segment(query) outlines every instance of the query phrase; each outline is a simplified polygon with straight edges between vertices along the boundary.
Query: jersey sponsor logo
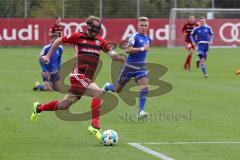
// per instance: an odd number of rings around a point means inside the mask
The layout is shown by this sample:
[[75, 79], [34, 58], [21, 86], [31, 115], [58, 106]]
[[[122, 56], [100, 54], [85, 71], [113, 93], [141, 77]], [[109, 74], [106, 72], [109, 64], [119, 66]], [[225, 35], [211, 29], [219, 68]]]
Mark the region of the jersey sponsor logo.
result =
[[[224, 23], [220, 28], [219, 30], [219, 34], [221, 38], [224, 42], [240, 42], [240, 36], [239, 38], [240, 34], [239, 36], [240, 23], [235, 23], [237, 24], [231, 23]], [[229, 32], [226, 32], [227, 31]]]
[[82, 48], [81, 51], [83, 52], [87, 52], [99, 54], [101, 52], [98, 50], [92, 49]]
[[[80, 23], [72, 22], [68, 23], [63, 22], [59, 23], [63, 26], [63, 35], [70, 35], [75, 32], [83, 32], [83, 28], [87, 26], [85, 22]], [[102, 35], [101, 35], [104, 39], [106, 36], [107, 32], [106, 28], [102, 23], [101, 27], [102, 31]]]

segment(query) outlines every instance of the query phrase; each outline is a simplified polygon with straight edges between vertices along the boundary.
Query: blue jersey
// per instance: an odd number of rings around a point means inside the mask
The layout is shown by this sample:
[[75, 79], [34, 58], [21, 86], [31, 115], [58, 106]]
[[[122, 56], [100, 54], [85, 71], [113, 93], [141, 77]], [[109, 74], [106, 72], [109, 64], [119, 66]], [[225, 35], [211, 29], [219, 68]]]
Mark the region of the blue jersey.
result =
[[[39, 58], [39, 62], [41, 66], [42, 70], [42, 72], [48, 72], [52, 73], [55, 72], [60, 69], [63, 47], [60, 45], [53, 53], [48, 64], [43, 63]], [[43, 56], [47, 54], [50, 49], [52, 45], [50, 44], [46, 45], [45, 45], [42, 50], [40, 54], [40, 56]]]
[[213, 31], [211, 27], [207, 25], [203, 25], [205, 26], [199, 26], [193, 29], [193, 32], [192, 30], [190, 37], [191, 35], [191, 40], [194, 44], [194, 42], [198, 44], [201, 43], [207, 43], [207, 44], [211, 41], [213, 40]]
[[[151, 40], [148, 35], [144, 35], [137, 32], [137, 33], [134, 34], [130, 36], [128, 43], [128, 45], [129, 45], [135, 48], [140, 48], [144, 46], [145, 44], [149, 46], [150, 46], [151, 42]], [[127, 59], [127, 64], [135, 65], [136, 66], [140, 67], [144, 67], [146, 62], [145, 60], [146, 58], [147, 51], [140, 51], [138, 52], [133, 54], [129, 54], [128, 58]]]

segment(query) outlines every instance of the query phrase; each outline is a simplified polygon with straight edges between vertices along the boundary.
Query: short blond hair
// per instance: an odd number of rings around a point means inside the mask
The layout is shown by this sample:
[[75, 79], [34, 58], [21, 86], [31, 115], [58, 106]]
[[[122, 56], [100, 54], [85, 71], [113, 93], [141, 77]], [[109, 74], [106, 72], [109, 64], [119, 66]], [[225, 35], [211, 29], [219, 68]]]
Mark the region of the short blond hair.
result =
[[138, 20], [138, 22], [143, 21], [148, 21], [150, 20], [146, 17], [139, 17]]
[[90, 23], [94, 21], [95, 20], [99, 22], [100, 23], [101, 23], [101, 19], [95, 16], [92, 16], [92, 15], [88, 17], [86, 21], [88, 23]]

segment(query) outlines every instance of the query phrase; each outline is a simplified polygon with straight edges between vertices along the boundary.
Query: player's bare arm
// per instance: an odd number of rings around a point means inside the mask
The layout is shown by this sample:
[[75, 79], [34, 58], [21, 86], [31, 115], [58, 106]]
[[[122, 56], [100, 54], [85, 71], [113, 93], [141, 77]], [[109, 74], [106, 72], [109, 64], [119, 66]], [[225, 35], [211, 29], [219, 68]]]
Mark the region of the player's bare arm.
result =
[[148, 51], [148, 47], [149, 49], [148, 45], [145, 44], [145, 45], [142, 46], [144, 47], [136, 48], [130, 45], [128, 45], [126, 51], [125, 49], [126, 53], [130, 54], [134, 54], [139, 52], [142, 51]]
[[44, 63], [47, 63], [45, 64], [49, 63], [50, 58], [55, 49], [60, 45], [62, 41], [62, 37], [61, 37], [57, 39], [53, 42], [52, 46], [49, 51], [46, 55], [41, 57]]
[[106, 53], [111, 57], [109, 58], [111, 58], [115, 61], [125, 62], [126, 60], [127, 59], [123, 56], [121, 56], [114, 51], [115, 50], [111, 50]]

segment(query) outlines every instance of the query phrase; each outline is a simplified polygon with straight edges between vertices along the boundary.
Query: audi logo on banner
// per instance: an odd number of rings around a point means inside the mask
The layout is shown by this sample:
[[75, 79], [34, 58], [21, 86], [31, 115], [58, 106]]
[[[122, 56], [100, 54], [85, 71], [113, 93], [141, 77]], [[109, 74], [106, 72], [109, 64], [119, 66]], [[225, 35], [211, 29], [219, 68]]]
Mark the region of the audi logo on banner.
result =
[[[240, 32], [239, 31], [240, 27], [240, 23], [224, 23], [220, 28], [219, 30], [219, 34], [221, 38], [224, 42], [230, 42], [228, 43], [235, 42], [240, 42], [240, 34], [239, 36]], [[227, 32], [229, 36], [226, 37], [226, 31], [229, 31]]]
[[[86, 23], [85, 22], [79, 23], [74, 22], [66, 23], [62, 22], [60, 23], [63, 27], [63, 35], [70, 35], [75, 32], [83, 32], [83, 29], [85, 25], [86, 27]], [[102, 31], [102, 37], [105, 38], [106, 36], [106, 28], [103, 24], [101, 25]]]

